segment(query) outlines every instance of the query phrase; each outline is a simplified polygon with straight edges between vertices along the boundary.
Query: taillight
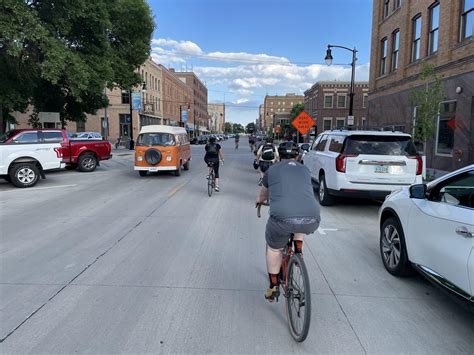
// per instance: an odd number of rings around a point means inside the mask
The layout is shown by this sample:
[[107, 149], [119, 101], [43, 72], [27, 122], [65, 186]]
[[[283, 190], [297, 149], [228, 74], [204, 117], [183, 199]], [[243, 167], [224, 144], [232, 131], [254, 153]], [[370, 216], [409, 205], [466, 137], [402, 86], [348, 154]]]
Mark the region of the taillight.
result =
[[63, 156], [62, 148], [54, 148], [54, 150], [56, 153], [58, 158], [62, 158]]
[[336, 171], [338, 172], [345, 173], [346, 171], [346, 158], [351, 157], [356, 157], [359, 155], [357, 154], [340, 154], [336, 159]]
[[421, 155], [418, 155], [409, 157], [407, 158], [411, 159], [415, 159], [417, 160], [417, 164], [416, 175], [422, 175], [423, 169], [423, 161]]

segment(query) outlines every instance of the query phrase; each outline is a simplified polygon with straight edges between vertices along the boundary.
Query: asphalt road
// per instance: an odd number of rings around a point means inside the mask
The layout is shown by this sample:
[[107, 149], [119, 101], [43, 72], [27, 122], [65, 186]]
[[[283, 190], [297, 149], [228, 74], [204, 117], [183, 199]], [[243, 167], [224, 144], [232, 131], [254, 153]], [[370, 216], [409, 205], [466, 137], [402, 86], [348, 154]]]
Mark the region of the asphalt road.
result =
[[322, 222], [320, 230], [305, 240], [305, 259], [310, 273], [313, 312], [309, 336], [303, 344], [296, 344], [289, 334], [283, 302], [268, 305], [263, 296], [267, 283], [264, 234], [265, 219], [256, 219], [254, 206], [258, 177], [251, 164], [254, 159], [245, 143], [236, 151], [230, 141], [224, 143], [225, 165], [222, 169], [221, 191], [208, 198], [202, 146], [193, 147], [193, 160], [190, 171], [184, 171], [180, 178], [164, 173], [141, 178], [133, 169], [133, 160], [128, 151], [117, 151], [112, 160], [105, 162], [93, 173], [63, 171], [51, 173], [34, 188], [18, 189], [0, 182], [1, 245], [0, 250], [0, 353], [145, 353], [296, 353], [300, 352], [317, 353], [474, 353], [474, 317], [420, 277], [397, 279], [388, 274], [383, 267], [378, 250], [377, 204], [365, 201], [346, 201], [334, 207], [322, 209]]

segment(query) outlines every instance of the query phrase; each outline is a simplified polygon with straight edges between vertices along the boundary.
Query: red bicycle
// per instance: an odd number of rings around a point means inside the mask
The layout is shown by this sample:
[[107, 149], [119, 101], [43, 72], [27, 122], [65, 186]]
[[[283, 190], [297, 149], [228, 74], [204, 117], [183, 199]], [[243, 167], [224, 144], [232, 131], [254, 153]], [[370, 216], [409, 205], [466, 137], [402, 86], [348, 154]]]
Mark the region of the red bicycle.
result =
[[[285, 296], [287, 317], [291, 334], [295, 341], [299, 342], [303, 342], [307, 337], [309, 330], [311, 318], [311, 295], [309, 277], [302, 255], [295, 253], [293, 246], [293, 234], [291, 234], [286, 247], [284, 248], [282, 258], [282, 264], [279, 276], [280, 280], [280, 284], [283, 290], [283, 296]], [[262, 205], [269, 206], [268, 202], [261, 204], [257, 204], [257, 215], [259, 219], [261, 216], [260, 210]]]

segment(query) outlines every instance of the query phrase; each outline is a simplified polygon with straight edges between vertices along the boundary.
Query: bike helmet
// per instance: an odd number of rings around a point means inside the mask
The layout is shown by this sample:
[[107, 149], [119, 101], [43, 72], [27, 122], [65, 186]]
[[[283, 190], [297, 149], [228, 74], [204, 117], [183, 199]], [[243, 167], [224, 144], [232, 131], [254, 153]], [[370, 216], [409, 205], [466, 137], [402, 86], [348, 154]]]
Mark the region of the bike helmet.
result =
[[214, 137], [210, 137], [209, 140], [210, 143], [215, 143], [216, 142], [216, 138]]
[[267, 138], [266, 139], [266, 143], [271, 144], [273, 144], [273, 138], [269, 137]]
[[300, 151], [298, 146], [292, 141], [288, 141], [280, 144], [278, 150], [281, 159], [290, 159], [295, 158], [299, 155]]

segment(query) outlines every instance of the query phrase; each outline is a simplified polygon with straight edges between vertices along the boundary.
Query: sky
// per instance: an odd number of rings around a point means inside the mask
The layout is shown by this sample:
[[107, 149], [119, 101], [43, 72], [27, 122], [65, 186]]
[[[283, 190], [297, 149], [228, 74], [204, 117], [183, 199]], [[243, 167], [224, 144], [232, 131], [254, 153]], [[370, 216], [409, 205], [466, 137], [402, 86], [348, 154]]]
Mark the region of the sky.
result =
[[328, 43], [357, 49], [356, 81], [368, 80], [372, 13], [372, 0], [158, 0], [147, 0], [153, 12], [156, 27], [152, 39], [152, 58], [166, 67], [173, 67], [178, 71], [193, 70], [208, 88], [208, 101], [226, 103], [226, 121], [245, 124], [258, 119], [258, 108], [266, 95], [294, 93], [303, 95], [314, 83], [324, 80], [350, 80], [352, 52], [341, 49], [333, 49], [334, 65], [327, 66], [324, 60]]

